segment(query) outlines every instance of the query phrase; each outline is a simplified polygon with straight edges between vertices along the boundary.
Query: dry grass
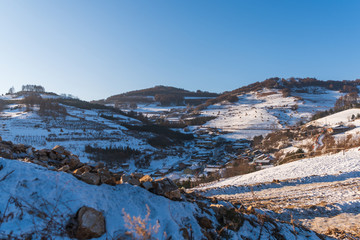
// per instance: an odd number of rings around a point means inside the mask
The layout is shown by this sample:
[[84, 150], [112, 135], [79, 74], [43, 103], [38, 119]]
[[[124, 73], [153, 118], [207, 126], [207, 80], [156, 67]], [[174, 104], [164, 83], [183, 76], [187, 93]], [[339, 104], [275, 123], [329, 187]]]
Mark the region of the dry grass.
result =
[[147, 214], [145, 218], [141, 218], [141, 216], [136, 217], [136, 216], [131, 217], [130, 215], [126, 213], [124, 209], [122, 211], [124, 215], [124, 220], [126, 224], [125, 226], [129, 229], [128, 235], [131, 235], [134, 239], [145, 240], [154, 239], [153, 235], [157, 233], [160, 227], [158, 220], [157, 222], [153, 227], [149, 222], [150, 213], [150, 209], [148, 205], [146, 205], [147, 210]]

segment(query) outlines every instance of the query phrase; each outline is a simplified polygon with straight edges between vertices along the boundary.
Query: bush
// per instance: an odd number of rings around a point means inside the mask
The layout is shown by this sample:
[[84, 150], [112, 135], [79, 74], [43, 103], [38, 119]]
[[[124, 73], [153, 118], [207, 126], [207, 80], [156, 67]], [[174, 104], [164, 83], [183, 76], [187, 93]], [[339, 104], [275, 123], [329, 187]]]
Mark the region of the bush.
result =
[[131, 239], [137, 239], [147, 240], [154, 239], [153, 235], [158, 233], [158, 231], [160, 227], [159, 221], [158, 220], [154, 226], [153, 226], [149, 223], [150, 219], [149, 220], [150, 214], [150, 209], [148, 205], [146, 205], [147, 210], [147, 214], [145, 218], [141, 218], [141, 216], [136, 217], [134, 216], [132, 217], [122, 209], [124, 221], [126, 223], [125, 226], [129, 229], [129, 233], [128, 231], [125, 236], [119, 236], [119, 239], [130, 239], [129, 237], [131, 237]]
[[133, 149], [129, 147], [112, 147], [112, 146], [104, 148], [93, 147], [89, 145], [85, 145], [85, 152], [93, 155], [93, 156], [89, 158], [95, 161], [101, 161], [106, 163], [111, 166], [115, 166], [118, 164], [125, 163], [127, 159], [131, 158], [132, 157], [141, 153], [139, 150]]

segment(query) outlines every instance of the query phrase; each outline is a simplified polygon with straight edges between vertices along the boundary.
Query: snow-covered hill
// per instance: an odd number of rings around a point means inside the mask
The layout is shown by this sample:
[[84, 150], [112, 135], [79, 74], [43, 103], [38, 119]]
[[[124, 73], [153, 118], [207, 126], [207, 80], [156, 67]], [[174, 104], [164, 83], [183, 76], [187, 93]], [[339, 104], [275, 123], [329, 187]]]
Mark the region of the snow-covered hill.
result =
[[[80, 181], [68, 173], [52, 171], [34, 164], [0, 158], [0, 209], [1, 213], [0, 224], [0, 239], [69, 239], [66, 226], [71, 218], [81, 207], [86, 206], [101, 212], [105, 218], [106, 232], [99, 239], [126, 239], [131, 238], [131, 234], [138, 239], [146, 239], [140, 235], [141, 231], [136, 232], [135, 226], [131, 224], [133, 217], [138, 217], [137, 223], [144, 222], [143, 230], [147, 231], [153, 239], [201, 239], [225, 236], [229, 239], [276, 239], [280, 236], [284, 239], [322, 239], [315, 233], [293, 225], [272, 220], [261, 215], [240, 213], [233, 208], [231, 218], [226, 214], [221, 217], [220, 212], [216, 213], [216, 209], [231, 209], [229, 204], [225, 202], [219, 202], [211, 207], [211, 201], [200, 198], [191, 200], [173, 201], [161, 196], [156, 195], [142, 188], [126, 184], [121, 184], [114, 186], [104, 184], [99, 186], [90, 185]], [[228, 219], [226, 223], [230, 224], [230, 219], [237, 219], [242, 221], [234, 223], [239, 229], [235, 231], [233, 227], [221, 225], [220, 219]]]
[[[93, 154], [85, 151], [86, 146], [103, 149], [110, 148], [130, 148], [140, 152], [138, 156], [121, 161], [108, 163], [119, 170], [130, 172], [140, 171], [152, 173], [169, 169], [178, 163], [190, 158], [191, 152], [183, 150], [184, 146], [181, 144], [176, 144], [166, 149], [157, 148], [149, 145], [149, 139], [158, 135], [154, 133], [142, 132], [134, 130], [130, 130], [124, 126], [131, 125], [136, 125], [141, 126], [145, 124], [136, 119], [122, 114], [110, 108], [96, 108], [77, 106], [61, 103], [58, 105], [66, 110], [66, 114], [57, 114], [55, 109], [53, 114], [41, 114], [38, 103], [31, 106], [23, 103], [24, 97], [15, 95], [13, 96], [6, 95], [7, 104], [0, 113], [0, 136], [5, 140], [30, 145], [39, 149], [43, 148], [50, 149], [57, 145], [62, 145], [67, 149], [80, 157], [81, 161], [86, 162], [92, 162], [94, 158]], [[50, 95], [42, 94], [45, 100], [56, 96]], [[147, 164], [137, 164], [137, 162], [143, 162], [148, 159]]]
[[316, 120], [309, 122], [308, 125], [313, 125], [325, 127], [335, 127], [339, 125], [346, 125], [351, 124], [356, 126], [360, 126], [360, 122], [358, 119], [360, 115], [360, 109], [356, 108], [352, 108], [352, 109], [345, 110]]
[[222, 200], [245, 203], [262, 209], [272, 216], [276, 217], [283, 220], [296, 219], [316, 231], [325, 233], [328, 230], [336, 228], [342, 229], [355, 235], [359, 233], [360, 227], [357, 220], [360, 216], [360, 197], [359, 193], [360, 175], [360, 153], [357, 147], [348, 151], [313, 158], [305, 159], [249, 174], [226, 179], [193, 189], [208, 197], [212, 196]]
[[281, 91], [277, 89], [265, 89], [237, 96], [239, 100], [233, 104], [226, 101], [215, 104], [202, 111], [201, 114], [205, 116], [214, 116], [217, 118], [210, 121], [203, 126], [206, 127], [219, 129], [223, 133], [223, 137], [235, 139], [242, 138], [252, 139], [256, 135], [264, 135], [272, 131], [294, 125], [300, 122], [307, 122], [315, 112], [327, 110], [334, 106], [335, 100], [343, 94], [336, 91], [332, 91], [317, 87], [312, 88], [308, 88], [302, 92], [296, 92], [296, 88], [290, 97], [284, 97]]

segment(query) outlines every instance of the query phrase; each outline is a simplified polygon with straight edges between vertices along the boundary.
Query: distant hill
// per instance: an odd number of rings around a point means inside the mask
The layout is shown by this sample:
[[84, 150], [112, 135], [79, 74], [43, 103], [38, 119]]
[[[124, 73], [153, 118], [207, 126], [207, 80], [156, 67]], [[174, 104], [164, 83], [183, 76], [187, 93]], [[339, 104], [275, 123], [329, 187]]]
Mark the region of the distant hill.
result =
[[150, 88], [149, 88], [138, 90], [128, 92], [112, 96], [106, 99], [109, 100], [116, 100], [123, 97], [146, 96], [154, 96], [158, 94], [163, 94], [180, 95], [184, 97], [216, 97], [220, 95], [216, 93], [212, 93], [205, 91], [198, 90], [195, 92], [189, 91], [184, 89], [172, 87], [170, 86], [164, 86], [160, 85]]
[[307, 91], [306, 87], [318, 87], [333, 91], [338, 91], [344, 93], [359, 92], [358, 86], [360, 85], [360, 79], [352, 80], [345, 80], [341, 81], [329, 80], [325, 81], [314, 78], [287, 78], [289, 79], [274, 77], [265, 80], [261, 82], [256, 82], [252, 84], [245, 86], [239, 88], [229, 92], [225, 92], [216, 98], [208, 100], [206, 103], [199, 106], [199, 109], [203, 109], [211, 105], [227, 100], [233, 102], [234, 97], [238, 95], [245, 94], [256, 91], [259, 91], [265, 88], [282, 90], [284, 97], [290, 96], [291, 92], [295, 93], [299, 92], [303, 93]]
[[184, 89], [167, 86], [160, 85], [155, 87], [132, 91], [124, 93], [111, 96], [104, 100], [95, 101], [96, 103], [107, 104], [116, 104], [143, 103], [161, 102], [162, 105], [181, 105], [186, 104], [197, 105], [203, 103], [210, 98], [216, 98], [221, 94], [198, 90], [196, 92], [190, 91]]

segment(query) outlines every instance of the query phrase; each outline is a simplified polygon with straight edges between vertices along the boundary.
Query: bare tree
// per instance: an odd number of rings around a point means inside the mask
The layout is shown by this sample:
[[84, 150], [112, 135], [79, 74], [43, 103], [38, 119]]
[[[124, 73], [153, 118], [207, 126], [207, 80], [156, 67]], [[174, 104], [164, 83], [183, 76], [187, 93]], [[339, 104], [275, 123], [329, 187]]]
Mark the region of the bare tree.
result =
[[15, 88], [13, 86], [9, 89], [8, 94], [14, 94], [15, 92]]

